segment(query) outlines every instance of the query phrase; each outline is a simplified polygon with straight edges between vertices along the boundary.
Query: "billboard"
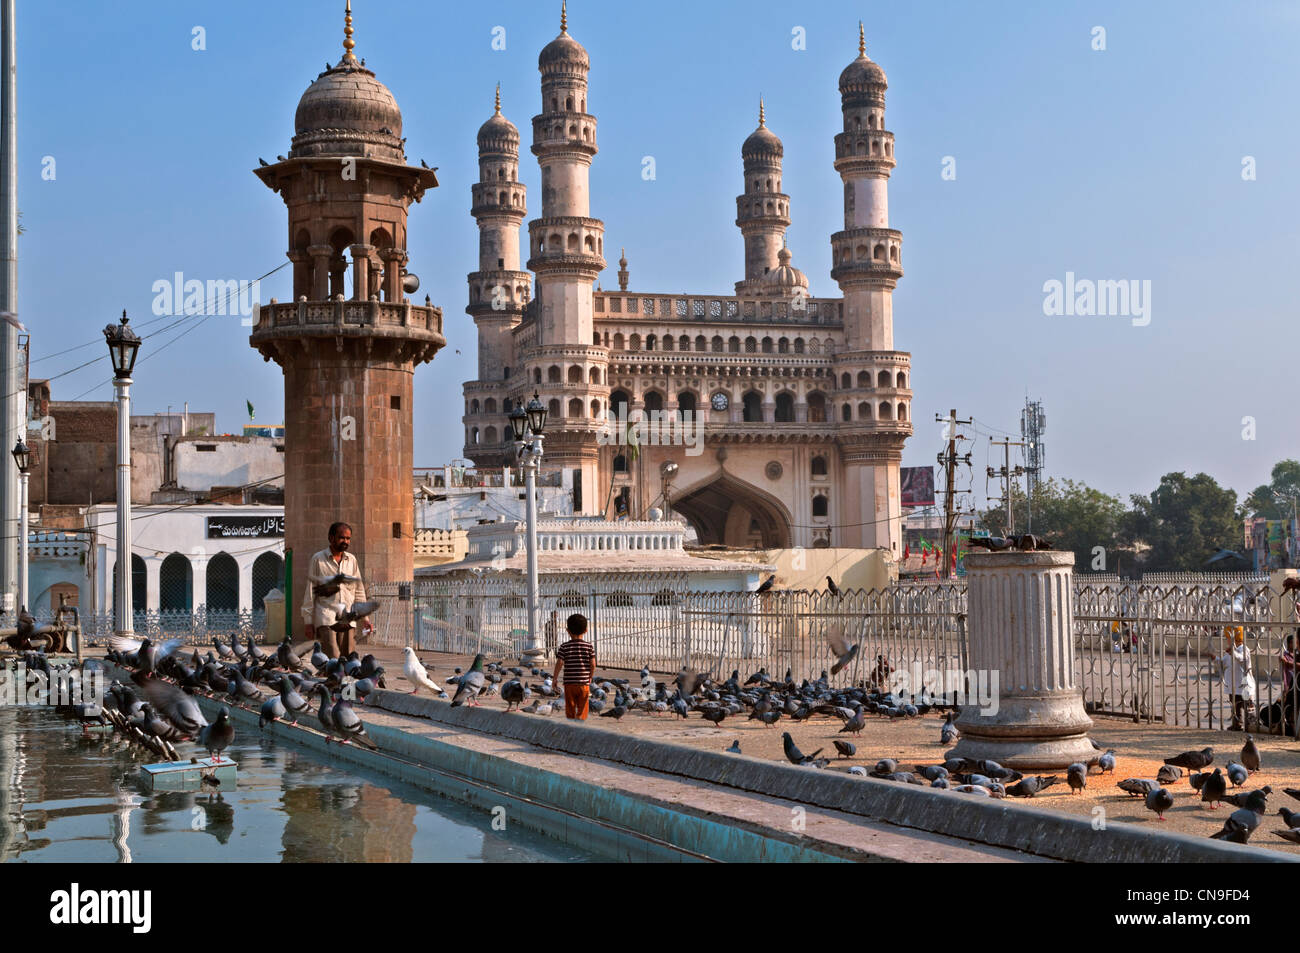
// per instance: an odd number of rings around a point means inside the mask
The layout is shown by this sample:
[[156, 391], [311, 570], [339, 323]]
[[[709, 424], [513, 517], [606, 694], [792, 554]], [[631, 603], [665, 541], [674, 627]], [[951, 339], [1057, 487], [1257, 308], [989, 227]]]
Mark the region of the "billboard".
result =
[[901, 480], [901, 506], [906, 507], [934, 506], [935, 502], [934, 468], [930, 466], [900, 468]]

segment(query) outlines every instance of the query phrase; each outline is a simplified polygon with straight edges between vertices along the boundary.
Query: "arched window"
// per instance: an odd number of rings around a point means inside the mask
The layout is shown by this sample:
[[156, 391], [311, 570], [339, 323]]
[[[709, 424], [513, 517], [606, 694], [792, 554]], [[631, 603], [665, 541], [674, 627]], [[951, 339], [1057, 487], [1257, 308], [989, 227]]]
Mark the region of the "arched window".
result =
[[897, 408], [897, 419], [900, 421], [904, 421], [908, 419], [907, 404], [900, 402]]
[[193, 608], [193, 581], [191, 565], [189, 559], [178, 553], [173, 553], [165, 558], [160, 568], [159, 589], [159, 610], [164, 611], [178, 611], [191, 612]]
[[261, 611], [265, 610], [264, 597], [273, 589], [283, 585], [283, 561], [277, 553], [267, 552], [258, 556], [252, 567], [252, 610]]
[[557, 419], [561, 417], [561, 409], [560, 400], [553, 398], [548, 401], [548, 415], [553, 419]]
[[724, 350], [724, 340], [720, 335], [715, 335], [711, 341], [711, 349], [713, 353], [722, 353]]
[[480, 411], [480, 405], [478, 399], [472, 399], [470, 403], [470, 415], [477, 415]]
[[842, 422], [850, 422], [852, 419], [852, 406], [848, 403], [843, 403], [841, 411]]
[[628, 343], [628, 350], [633, 351], [639, 351], [641, 348], [641, 339], [639, 334], [634, 333], [629, 336]]
[[732, 335], [728, 340], [728, 353], [739, 353], [741, 345], [740, 339], [736, 336]]
[[852, 380], [850, 375], [848, 372], [844, 372], [841, 377], [841, 388], [846, 390], [852, 388]]
[[885, 260], [886, 256], [885, 248], [884, 244], [877, 244], [874, 249], [873, 258], [876, 260], [881, 261]]
[[662, 343], [663, 350], [671, 352], [675, 350], [675, 338], [671, 335], [664, 335]]
[[601, 407], [599, 399], [594, 399], [590, 402], [591, 418], [599, 418], [601, 414]]
[[828, 517], [828, 500], [826, 496], [821, 494], [816, 494], [812, 500], [812, 515], [815, 517]]
[[867, 388], [871, 387], [871, 376], [870, 372], [864, 370], [859, 372], [857, 376], [857, 386], [860, 388]]
[[542, 381], [542, 372], [540, 367], [535, 367], [533, 371], [533, 375], [534, 383], [540, 384]]
[[879, 420], [892, 420], [892, 406], [890, 402], [886, 401], [882, 401], [879, 405]]
[[[131, 558], [132, 572], [132, 596], [133, 614], [148, 610], [147, 601], [147, 572], [144, 560], [137, 554], [133, 553]], [[116, 564], [112, 567], [113, 577], [113, 607], [117, 602], [117, 577]]]
[[752, 336], [750, 336], [745, 339], [744, 346], [745, 353], [756, 353], [757, 349], [757, 340]]
[[763, 337], [761, 344], [761, 351], [765, 354], [769, 354], [773, 352], [773, 340], [769, 337]]
[[877, 386], [883, 388], [887, 388], [892, 386], [892, 381], [890, 373], [887, 371], [881, 370], [878, 375]]
[[663, 411], [663, 396], [659, 392], [651, 390], [644, 393], [643, 396], [644, 409], [647, 411]]
[[559, 383], [561, 380], [561, 368], [557, 365], [552, 365], [548, 368], [547, 375], [548, 382], [553, 383]]
[[707, 352], [707, 339], [702, 335], [698, 335], [695, 339], [695, 352]]
[[788, 338], [782, 337], [778, 341], [777, 351], [782, 354], [789, 353], [790, 347], [790, 343]]
[[613, 464], [613, 471], [616, 473], [627, 473], [627, 462], [626, 458], [623, 454], [619, 454], [614, 457]]
[[677, 396], [678, 408], [680, 412], [694, 414], [697, 409], [697, 403], [696, 396], [693, 392], [687, 391], [681, 391]]
[[595, 384], [599, 384], [601, 379], [601, 372], [599, 367], [592, 366], [589, 371], [589, 383]]
[[240, 609], [238, 603], [239, 585], [239, 570], [235, 558], [222, 551], [211, 558], [207, 567], [205, 604], [209, 612], [236, 612]]
[[748, 391], [743, 397], [743, 414], [742, 419], [746, 422], [763, 422], [762, 395], [754, 391]]
[[583, 369], [581, 365], [570, 365], [568, 369], [567, 375], [569, 383], [583, 383]]
[[907, 375], [901, 371], [897, 376], [896, 386], [900, 389], [906, 389], [907, 385]]
[[814, 478], [827, 476], [827, 465], [825, 457], [818, 455], [812, 458], [811, 463], [811, 474]]
[[690, 351], [691, 347], [690, 338], [686, 335], [681, 335], [678, 342], [680, 351]]
[[631, 607], [635, 604], [631, 594], [622, 590], [616, 590], [609, 593], [605, 601], [606, 607]]
[[472, 427], [470, 433], [470, 441], [471, 445], [479, 445], [479, 427]]
[[626, 416], [628, 412], [630, 403], [630, 398], [627, 392], [621, 389], [611, 392], [609, 400], [609, 405], [612, 412], [621, 417]]
[[858, 408], [858, 418], [861, 420], [870, 420], [872, 417], [871, 402], [864, 401], [859, 403]]
[[655, 334], [649, 334], [645, 340], [645, 351], [652, 351], [656, 350], [657, 338]]
[[820, 391], [815, 391], [808, 394], [806, 399], [808, 407], [808, 419], [810, 423], [819, 423], [827, 421], [826, 410], [826, 400], [824, 395]]
[[568, 404], [568, 416], [571, 418], [579, 418], [583, 416], [583, 401], [578, 398], [571, 398]]
[[776, 395], [775, 408], [775, 422], [794, 422], [795, 418], [794, 403], [794, 396], [788, 392], [783, 392]]
[[495, 446], [498, 441], [496, 426], [487, 426], [484, 431], [484, 444], [488, 446]]
[[805, 354], [805, 343], [804, 339], [797, 337], [793, 342], [795, 354]]
[[620, 332], [615, 332], [613, 339], [613, 350], [624, 350], [624, 335]]
[[490, 398], [485, 398], [483, 406], [483, 412], [486, 414], [495, 414], [497, 411], [497, 405], [494, 398], [488, 397]]

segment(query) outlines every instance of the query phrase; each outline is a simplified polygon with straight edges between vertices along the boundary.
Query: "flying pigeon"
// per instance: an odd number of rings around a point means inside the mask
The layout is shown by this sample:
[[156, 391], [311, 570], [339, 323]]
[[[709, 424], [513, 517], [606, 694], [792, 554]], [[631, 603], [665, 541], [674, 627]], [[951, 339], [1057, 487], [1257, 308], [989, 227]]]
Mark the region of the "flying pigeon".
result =
[[[420, 662], [413, 648], [407, 645], [404, 650], [404, 660], [403, 673], [407, 680], [414, 686], [411, 693], [416, 693], [420, 687], [439, 695], [443, 694], [443, 689], [432, 681], [425, 666]], [[501, 695], [505, 697], [504, 687]]]
[[831, 652], [837, 658], [830, 668], [830, 675], [836, 675], [851, 663], [856, 657], [860, 647], [860, 642], [849, 646], [843, 635], [843, 627], [841, 623], [833, 626], [829, 629], [827, 636]]
[[196, 701], [176, 686], [143, 672], [136, 672], [132, 678], [141, 688], [149, 702], [160, 715], [173, 725], [183, 734], [192, 737], [208, 724]]

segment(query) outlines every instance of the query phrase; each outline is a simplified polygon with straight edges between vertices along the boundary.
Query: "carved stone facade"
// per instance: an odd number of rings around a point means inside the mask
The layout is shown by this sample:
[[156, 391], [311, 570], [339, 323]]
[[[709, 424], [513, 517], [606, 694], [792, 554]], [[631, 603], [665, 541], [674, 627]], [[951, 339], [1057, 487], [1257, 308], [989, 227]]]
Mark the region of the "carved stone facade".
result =
[[[626, 257], [619, 260], [618, 291], [593, 291], [592, 283], [603, 267], [603, 222], [590, 216], [587, 171], [596, 152], [595, 118], [586, 110], [588, 55], [562, 25], [561, 33], [541, 54], [543, 113], [533, 119], [534, 146], [543, 174], [543, 216], [531, 222], [529, 270], [537, 276], [531, 299], [527, 271], [518, 271], [518, 232], [526, 211], [517, 178], [519, 134], [498, 110], [479, 133], [480, 181], [474, 188], [473, 213], [481, 225], [480, 270], [470, 275], [470, 312], [479, 328], [479, 379], [465, 383], [465, 455], [484, 467], [508, 464], [513, 456], [506, 413], [537, 391], [549, 410], [544, 466], [572, 472], [575, 513], [638, 518], [663, 505], [692, 525], [700, 542], [732, 545], [878, 547], [902, 552], [899, 465], [904, 442], [911, 433], [910, 355], [892, 346], [892, 291], [901, 274], [901, 233], [888, 226], [887, 181], [894, 162], [892, 134], [884, 130], [884, 72], [866, 56], [860, 34], [859, 56], [840, 76], [844, 128], [835, 138], [836, 166], [845, 186], [845, 227], [832, 237], [832, 275], [844, 297], [814, 298], [783, 239], [790, 222], [790, 197], [781, 191], [782, 141], [768, 128], [762, 103], [758, 127], [741, 146], [744, 180], [735, 219], [745, 242], [745, 274], [732, 295], [631, 292]], [[620, 411], [632, 418], [657, 412], [699, 423], [703, 443], [620, 445], [627, 424], [607, 420]]]

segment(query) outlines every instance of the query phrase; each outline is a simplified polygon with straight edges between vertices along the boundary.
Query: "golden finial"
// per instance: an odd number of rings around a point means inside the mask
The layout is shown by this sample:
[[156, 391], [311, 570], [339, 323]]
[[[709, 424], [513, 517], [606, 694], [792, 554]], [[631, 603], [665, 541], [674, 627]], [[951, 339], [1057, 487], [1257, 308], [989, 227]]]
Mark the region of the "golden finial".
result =
[[498, 82], [496, 86], [495, 103], [495, 114], [500, 116], [500, 83]]
[[345, 13], [345, 38], [343, 42], [344, 52], [343, 62], [355, 63], [356, 59], [352, 51], [355, 46], [355, 42], [352, 38], [353, 32], [350, 0], [346, 0]]
[[863, 22], [860, 20], [859, 27], [859, 52], [860, 56], [865, 56], [865, 35]]
[[762, 96], [760, 96], [759, 127], [765, 126], [765, 116], [764, 105]]
[[561, 34], [567, 34], [567, 0], [562, 0]]

